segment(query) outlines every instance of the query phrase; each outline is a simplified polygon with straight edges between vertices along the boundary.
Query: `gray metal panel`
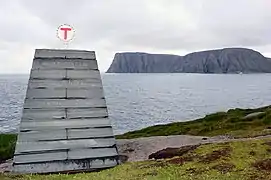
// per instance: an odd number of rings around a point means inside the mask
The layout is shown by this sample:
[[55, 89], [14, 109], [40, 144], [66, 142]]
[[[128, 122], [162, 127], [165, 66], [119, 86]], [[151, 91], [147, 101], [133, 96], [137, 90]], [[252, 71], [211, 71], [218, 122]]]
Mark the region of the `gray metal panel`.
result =
[[96, 99], [100, 98], [103, 98], [104, 97], [103, 92], [104, 91], [100, 88], [92, 88], [94, 89], [89, 90], [91, 89], [67, 89], [67, 98], [98, 98]]
[[64, 121], [62, 120], [48, 121], [30, 122], [21, 122], [20, 130], [24, 131], [29, 130], [41, 130], [52, 129], [50, 130], [56, 129], [54, 130], [69, 128], [81, 128], [100, 127], [109, 126], [110, 124], [110, 120], [107, 118], [103, 118], [105, 119], [99, 118], [101, 119], [91, 119], [73, 120]]
[[37, 121], [47, 119], [62, 119], [66, 118], [66, 114], [65, 109], [24, 109], [22, 115], [22, 119], [24, 119], [24, 121], [33, 120]]
[[73, 79], [85, 79], [96, 78], [100, 78], [100, 74], [98, 70], [52, 70], [46, 69], [48, 70], [40, 69], [32, 69], [31, 72], [31, 79], [66, 79], [64, 78]]
[[31, 99], [42, 99], [46, 98], [55, 99], [60, 98], [58, 99], [67, 98], [95, 98], [100, 99], [104, 97], [103, 94], [103, 90], [100, 88], [93, 88], [92, 90], [88, 89], [28, 89], [27, 92], [26, 98]]
[[52, 98], [50, 99], [55, 98], [53, 99], [60, 98], [65, 98], [66, 96], [66, 90], [64, 89], [28, 89], [27, 91], [26, 98], [31, 99], [35, 99]]
[[68, 119], [83, 118], [101, 117], [105, 117], [108, 116], [107, 109], [105, 108], [86, 108], [82, 109], [67, 109], [67, 117]]
[[72, 59], [76, 58], [81, 59], [96, 59], [95, 53], [94, 51], [90, 51], [74, 50], [63, 50], [45, 49], [36, 49], [35, 54], [35, 58], [61, 58]]
[[56, 131], [54, 130], [33, 131], [25, 132], [21, 132], [18, 137], [17, 141], [20, 142], [35, 142], [40, 141], [59, 140], [71, 139], [90, 138], [88, 139], [95, 138], [109, 137], [113, 136], [113, 131], [111, 127], [110, 128], [106, 128], [80, 129], [60, 129]]
[[49, 140], [53, 140], [66, 139], [67, 137], [67, 133], [65, 129], [60, 129], [56, 131], [49, 130], [43, 131], [39, 131], [21, 132], [19, 135], [17, 141], [20, 142], [31, 142], [38, 141]]
[[27, 141], [29, 142], [17, 142], [17, 144], [18, 148], [16, 149], [15, 154], [17, 155], [21, 153], [34, 152], [44, 151], [55, 150], [63, 150], [80, 149], [84, 149], [88, 147], [87, 151], [93, 151], [89, 148], [95, 148], [102, 147], [100, 148], [108, 147], [112, 147], [116, 143], [114, 138], [107, 138], [105, 139], [87, 139], [69, 140], [49, 141], [38, 142], [32, 141], [34, 142]]
[[76, 80], [61, 80], [63, 81], [55, 80], [48, 80], [50, 79], [42, 80], [36, 80], [30, 79], [29, 83], [28, 88], [64, 88], [75, 89], [86, 88], [90, 90], [95, 89], [101, 89], [102, 87], [101, 80], [97, 78], [90, 78], [92, 79]]
[[71, 69], [86, 70], [86, 69], [93, 70], [98, 70], [97, 61], [93, 60], [87, 60], [69, 59], [71, 60], [63, 59], [51, 59], [47, 60], [41, 59], [35, 59], [33, 62], [33, 67], [36, 69]]
[[116, 148], [104, 148], [102, 149], [90, 149], [92, 150], [86, 149], [81, 149], [68, 151], [68, 159], [78, 159], [93, 158], [102, 157], [117, 156], [117, 153]]
[[62, 160], [66, 160], [67, 158], [67, 153], [65, 152], [52, 152], [54, 153], [39, 154], [35, 154], [19, 155], [15, 155], [14, 158], [14, 162], [19, 163], [27, 163], [38, 162], [51, 161]]
[[49, 120], [47, 121], [53, 120], [57, 120], [76, 119], [97, 118], [108, 117], [107, 109], [105, 108], [91, 108], [73, 109], [69, 108], [63, 109], [65, 108], [61, 109], [24, 109], [23, 112], [22, 118], [24, 122], [29, 121], [42, 121], [45, 119]]
[[67, 78], [74, 79], [83, 79], [96, 78], [100, 78], [100, 72], [95, 70], [67, 70]]
[[33, 79], [62, 79], [66, 77], [66, 70], [46, 70], [32, 69], [31, 71], [30, 78]]
[[87, 138], [104, 137], [108, 137], [113, 135], [113, 131], [112, 128], [103, 128], [99, 129], [69, 129], [68, 132], [68, 137], [69, 139], [74, 138]]
[[116, 166], [118, 164], [116, 160], [114, 159], [105, 159], [101, 160], [83, 160], [79, 161], [71, 160], [65, 161], [65, 163], [57, 162], [53, 162], [29, 164], [18, 164], [14, 170], [15, 173], [34, 173], [38, 172], [36, 170], [38, 169], [40, 174], [41, 173], [59, 172], [63, 172], [74, 170], [85, 170], [90, 171], [91, 169], [95, 170], [96, 169], [107, 168]]
[[102, 107], [106, 107], [106, 104], [105, 99], [90, 99], [92, 100], [86, 99], [45, 99], [41, 100], [37, 99], [26, 99], [25, 101], [24, 108], [40, 109], [45, 108], [85, 108], [83, 107], [93, 108], [98, 107], [96, 108]]

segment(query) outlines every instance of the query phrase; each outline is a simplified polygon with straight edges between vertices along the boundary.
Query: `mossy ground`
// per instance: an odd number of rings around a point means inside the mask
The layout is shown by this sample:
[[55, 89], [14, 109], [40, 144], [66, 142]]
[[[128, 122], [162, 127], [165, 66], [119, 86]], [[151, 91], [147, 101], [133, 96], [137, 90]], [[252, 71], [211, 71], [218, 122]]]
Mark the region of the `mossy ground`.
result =
[[0, 135], [0, 163], [8, 159], [9, 159], [13, 156], [14, 152], [14, 150], [16, 142], [17, 136], [13, 134], [2, 134], [4, 135]]
[[[251, 137], [263, 135], [271, 134], [271, 106], [255, 109], [232, 109], [226, 112], [220, 112], [208, 115], [203, 118], [192, 121], [184, 122], [177, 122], [164, 125], [158, 125], [149, 127], [139, 130], [125, 133], [121, 135], [117, 135], [116, 138], [123, 139], [128, 139], [144, 137], [157, 136], [180, 135], [188, 135], [207, 136], [226, 135], [230, 135], [236, 137]], [[257, 112], [265, 112], [254, 117], [244, 119], [245, 116]]]
[[233, 142], [217, 144], [212, 144], [202, 145], [188, 152], [180, 157], [175, 157], [170, 159], [160, 160], [153, 160], [141, 162], [126, 163], [110, 169], [98, 172], [74, 174], [66, 175], [68, 174], [46, 175], [14, 175], [4, 174], [0, 175], [0, 180], [70, 180], [74, 179], [83, 180], [87, 179], [104, 180], [143, 180], [141, 179], [150, 180], [188, 180], [192, 179], [199, 180], [242, 180], [271, 179], [271, 137], [270, 139]]

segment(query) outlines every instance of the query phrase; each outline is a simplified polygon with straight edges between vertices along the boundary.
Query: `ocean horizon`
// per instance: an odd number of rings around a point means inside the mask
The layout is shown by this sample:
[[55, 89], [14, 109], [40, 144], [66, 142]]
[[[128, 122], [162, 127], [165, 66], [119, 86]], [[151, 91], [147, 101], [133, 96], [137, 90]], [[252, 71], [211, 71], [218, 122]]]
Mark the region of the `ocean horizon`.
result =
[[[264, 106], [271, 104], [271, 98], [270, 94], [271, 86], [271, 74], [212, 74], [176, 73], [171, 74], [163, 73], [137, 74], [113, 74], [101, 73], [108, 110], [115, 134], [118, 134], [154, 125], [193, 120], [218, 111], [226, 111], [232, 108], [252, 108]], [[26, 91], [29, 74], [0, 74], [0, 132], [4, 133], [17, 131], [21, 116], [21, 112]]]

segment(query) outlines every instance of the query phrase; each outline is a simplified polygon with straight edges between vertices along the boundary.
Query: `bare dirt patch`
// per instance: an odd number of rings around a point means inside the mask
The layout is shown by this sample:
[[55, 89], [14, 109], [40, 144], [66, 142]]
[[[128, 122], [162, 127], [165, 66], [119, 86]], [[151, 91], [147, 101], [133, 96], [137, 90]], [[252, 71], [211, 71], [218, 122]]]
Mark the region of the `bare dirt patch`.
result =
[[226, 173], [231, 172], [233, 169], [234, 167], [235, 169], [235, 165], [230, 163], [223, 163], [216, 165], [211, 168], [219, 171], [220, 171], [220, 172], [225, 174]]
[[124, 163], [128, 161], [129, 157], [124, 155], [119, 155], [119, 159], [121, 163]]
[[183, 165], [185, 161], [184, 158], [180, 157], [181, 158], [176, 158], [166, 161], [171, 164]]
[[266, 145], [271, 146], [271, 141], [267, 141], [269, 142], [265, 142], [264, 145]]
[[191, 146], [185, 146], [178, 148], [167, 148], [156, 152], [151, 154], [148, 158], [151, 159], [167, 159], [172, 158], [178, 156], [183, 156], [185, 154], [194, 150], [201, 145], [193, 145]]
[[182, 164], [186, 162], [190, 162], [192, 161], [196, 158], [198, 158], [198, 156], [194, 155], [191, 154], [191, 155], [179, 157], [165, 161], [170, 164], [184, 165]]
[[253, 166], [258, 170], [271, 171], [271, 159], [264, 159], [266, 160], [261, 160], [254, 163]]
[[216, 150], [200, 158], [200, 162], [205, 163], [210, 163], [219, 159], [223, 157], [228, 157], [230, 154], [232, 150], [230, 147], [225, 147], [225, 148], [218, 150]]

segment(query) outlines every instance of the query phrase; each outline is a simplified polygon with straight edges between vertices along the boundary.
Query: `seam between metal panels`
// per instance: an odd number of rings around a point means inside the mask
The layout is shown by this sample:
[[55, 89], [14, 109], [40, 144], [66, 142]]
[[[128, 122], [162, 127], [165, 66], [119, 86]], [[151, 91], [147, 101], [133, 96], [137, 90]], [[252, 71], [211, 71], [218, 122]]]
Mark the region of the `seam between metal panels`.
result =
[[[68, 130], [69, 129], [65, 128], [66, 134], [66, 140], [68, 140]], [[65, 108], [65, 119], [67, 119], [67, 108]], [[65, 78], [67, 78], [68, 71], [67, 73], [67, 71], [69, 70], [65, 69]], [[67, 100], [67, 88], [65, 88], [65, 97]], [[68, 159], [68, 151], [70, 150], [66, 149], [66, 159]], [[66, 55], [65, 58], [66, 60]]]

